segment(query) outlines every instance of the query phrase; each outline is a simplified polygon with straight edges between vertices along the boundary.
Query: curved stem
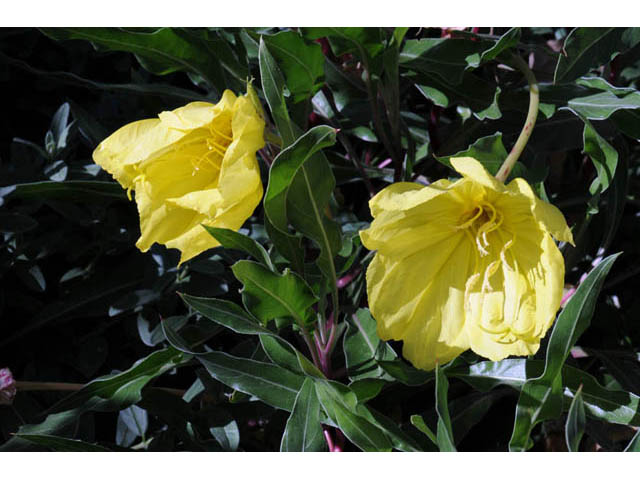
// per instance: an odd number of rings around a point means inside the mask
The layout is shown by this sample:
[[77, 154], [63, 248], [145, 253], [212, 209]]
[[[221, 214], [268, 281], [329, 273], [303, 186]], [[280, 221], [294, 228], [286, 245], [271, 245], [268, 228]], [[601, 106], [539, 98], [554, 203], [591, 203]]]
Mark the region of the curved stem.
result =
[[537, 81], [533, 73], [529, 68], [526, 62], [519, 56], [514, 54], [513, 59], [515, 64], [523, 73], [529, 84], [530, 102], [525, 124], [515, 144], [500, 168], [496, 176], [499, 181], [505, 182], [519, 157], [525, 147], [534, 127], [538, 115], [539, 99], [539, 89]]

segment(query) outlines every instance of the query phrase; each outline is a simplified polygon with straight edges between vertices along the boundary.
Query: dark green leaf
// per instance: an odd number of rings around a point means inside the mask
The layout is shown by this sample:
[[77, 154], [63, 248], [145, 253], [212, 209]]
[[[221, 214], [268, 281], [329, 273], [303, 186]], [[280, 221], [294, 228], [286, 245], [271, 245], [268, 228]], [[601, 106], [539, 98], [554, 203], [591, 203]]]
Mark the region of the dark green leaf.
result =
[[579, 451], [579, 447], [584, 431], [586, 423], [584, 403], [582, 399], [581, 388], [579, 388], [574, 397], [569, 410], [565, 428], [565, 436], [568, 449], [571, 452], [575, 452]]
[[563, 53], [559, 57], [554, 76], [554, 83], [569, 83], [587, 73], [592, 69], [610, 61], [618, 52], [622, 52], [632, 47], [640, 41], [635, 28], [603, 27], [582, 27], [573, 29], [564, 43]]
[[49, 449], [56, 452], [109, 452], [110, 450], [97, 444], [88, 443], [83, 441], [50, 435], [40, 434], [31, 434], [17, 433], [16, 436], [34, 443], [38, 445]]
[[263, 38], [261, 36], [259, 50], [259, 62], [262, 85], [265, 97], [270, 109], [272, 117], [282, 138], [282, 147], [285, 148], [294, 142], [298, 135], [297, 127], [292, 124], [287, 107], [285, 97], [285, 91], [286, 85], [282, 73], [270, 52]]
[[409, 365], [400, 359], [395, 359], [397, 360], [389, 361], [377, 360], [378, 365], [389, 375], [404, 384], [410, 386], [418, 386], [429, 382], [435, 378], [433, 372], [426, 372], [422, 370], [419, 370]]
[[290, 416], [286, 424], [281, 444], [280, 451], [287, 452], [321, 451], [326, 450], [326, 446], [320, 421], [320, 404], [315, 391], [314, 381], [310, 378], [306, 378], [297, 396]]
[[232, 388], [256, 397], [273, 407], [291, 411], [295, 403], [295, 399], [304, 381], [304, 377], [293, 373], [281, 367], [271, 364], [234, 356], [221, 352], [210, 352], [196, 356], [213, 378]]
[[620, 97], [610, 92], [604, 92], [582, 97], [570, 99], [567, 104], [570, 109], [591, 120], [603, 120], [608, 118], [614, 113], [619, 110], [631, 110], [640, 109], [640, 92], [635, 91], [623, 97]]
[[439, 365], [436, 365], [435, 373], [436, 383], [436, 411], [438, 415], [437, 432], [436, 440], [440, 451], [456, 451], [448, 405], [448, 381], [444, 372]]
[[209, 233], [213, 237], [225, 248], [240, 250], [250, 255], [261, 262], [270, 269], [275, 270], [270, 258], [264, 247], [255, 240], [247, 236], [230, 229], [223, 228], [219, 228], [203, 225], [203, 226]]
[[624, 451], [627, 452], [640, 452], [640, 430], [638, 430], [630, 442], [627, 446]]
[[473, 54], [466, 58], [467, 62], [470, 67], [476, 68], [482, 64], [492, 60], [505, 51], [516, 46], [520, 40], [521, 32], [521, 27], [513, 27], [503, 34], [493, 46], [486, 50], [478, 54], [478, 53]]
[[[456, 153], [450, 156], [436, 157], [438, 161], [453, 169], [450, 160], [451, 158], [470, 157], [474, 158], [480, 162], [487, 170], [490, 174], [495, 175], [508, 155], [502, 141], [502, 133], [498, 132], [492, 135], [478, 139], [467, 149]], [[522, 163], [518, 162], [515, 165], [510, 175], [510, 178], [520, 177], [527, 178], [528, 172], [526, 168]]]
[[465, 70], [468, 65], [467, 58], [479, 55], [493, 46], [487, 42], [464, 39], [427, 38], [416, 40], [407, 40], [400, 54], [399, 60], [402, 67], [425, 73], [431, 73], [439, 75], [442, 79], [455, 85], [461, 83]]
[[560, 314], [553, 329], [546, 352], [546, 360], [544, 373], [540, 377], [527, 381], [522, 389], [516, 410], [516, 419], [512, 436], [509, 446], [510, 450], [526, 450], [530, 443], [530, 432], [538, 422], [559, 416], [562, 409], [562, 367], [571, 348], [589, 325], [594, 311], [597, 298], [605, 278], [618, 254], [607, 257], [594, 268], [580, 285]]
[[339, 56], [350, 53], [358, 53], [361, 59], [370, 60], [383, 50], [382, 40], [379, 28], [371, 27], [311, 27], [302, 29], [304, 36], [311, 39], [316, 39], [324, 37], [328, 37], [330, 44], [335, 55]]
[[262, 38], [277, 61], [286, 78], [286, 84], [296, 103], [313, 95], [322, 85], [321, 78], [324, 73], [324, 56], [318, 43], [308, 44], [298, 33], [291, 31], [285, 31], [272, 36], [263, 36]]
[[438, 445], [438, 441], [435, 434], [432, 431], [426, 424], [423, 418], [419, 415], [412, 415], [410, 418], [411, 424], [415, 426], [419, 430], [426, 435], [433, 444], [437, 446]]
[[[397, 356], [391, 347], [379, 339], [376, 332], [376, 322], [367, 309], [360, 309], [349, 319], [347, 330], [343, 342], [343, 349], [350, 380], [357, 380], [367, 378], [381, 378], [392, 379], [376, 362], [376, 353], [381, 361], [393, 361]], [[378, 351], [380, 345], [382, 350]]]
[[324, 380], [315, 380], [316, 393], [325, 413], [342, 431], [349, 440], [364, 451], [389, 451], [393, 447], [386, 435], [374, 424], [369, 420], [359, 415], [356, 410], [357, 400], [356, 395], [343, 385], [338, 383]]
[[294, 273], [287, 270], [282, 275], [272, 272], [260, 264], [246, 260], [242, 260], [235, 263], [232, 267], [234, 275], [245, 285], [242, 291], [244, 306], [265, 324], [270, 320], [280, 317], [291, 317], [300, 326], [304, 325], [311, 315], [309, 308], [316, 303], [317, 299], [307, 284]]
[[101, 411], [120, 410], [138, 402], [142, 397], [142, 389], [153, 379], [178, 366], [186, 360], [186, 355], [172, 348], [168, 348], [154, 352], [129, 369], [121, 373], [98, 378], [86, 384], [83, 388], [57, 403], [49, 410], [55, 413], [74, 408], [83, 407]]
[[[53, 435], [57, 436], [64, 435], [72, 436], [80, 419], [82, 413], [81, 409], [73, 409], [66, 411], [48, 415], [45, 420], [38, 424], [29, 424], [21, 426], [16, 434], [23, 435]], [[15, 434], [11, 439], [0, 446], [0, 451], [21, 451], [28, 450], [31, 443]]]
[[584, 152], [589, 156], [593, 163], [598, 175], [591, 185], [589, 190], [593, 195], [597, 192], [603, 192], [607, 190], [614, 177], [618, 162], [618, 152], [594, 129], [589, 120], [581, 116], [584, 123], [583, 139], [584, 143]]
[[33, 199], [67, 199], [81, 202], [85, 202], [89, 200], [95, 200], [104, 201], [105, 198], [113, 198], [122, 200], [126, 200], [126, 194], [120, 185], [114, 182], [86, 181], [67, 181], [63, 182], [47, 181], [42, 182], [26, 183], [3, 188], [13, 188], [9, 194], [10, 198]]
[[64, 40], [79, 39], [92, 42], [96, 47], [108, 50], [126, 51], [134, 54], [144, 68], [157, 75], [163, 75], [178, 71], [183, 71], [201, 76], [210, 84], [220, 87], [214, 79], [219, 78], [219, 62], [208, 51], [203, 45], [177, 34], [172, 28], [161, 28], [151, 32], [138, 32], [121, 28], [97, 28], [46, 28], [41, 30], [46, 34], [56, 40]]
[[17, 213], [0, 213], [0, 232], [4, 232], [23, 233], [32, 230], [38, 226], [38, 222], [31, 217]]

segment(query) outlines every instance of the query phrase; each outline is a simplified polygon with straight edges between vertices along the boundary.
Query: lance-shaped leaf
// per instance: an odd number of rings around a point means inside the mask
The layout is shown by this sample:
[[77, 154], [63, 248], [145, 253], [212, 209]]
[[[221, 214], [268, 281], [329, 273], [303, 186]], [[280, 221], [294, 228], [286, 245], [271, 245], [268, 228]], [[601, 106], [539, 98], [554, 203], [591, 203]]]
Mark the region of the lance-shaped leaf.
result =
[[619, 156], [615, 148], [610, 145], [594, 128], [586, 118], [581, 117], [584, 123], [583, 139], [584, 143], [584, 151], [592, 161], [596, 169], [597, 177], [591, 185], [589, 190], [593, 194], [607, 190], [615, 175]]
[[565, 436], [568, 450], [572, 452], [577, 452], [579, 448], [580, 442], [583, 436], [586, 423], [584, 404], [581, 393], [582, 388], [579, 388], [574, 397], [569, 410], [565, 428]]
[[516, 410], [516, 418], [512, 435], [509, 446], [510, 450], [526, 450], [530, 445], [530, 434], [533, 428], [538, 422], [559, 416], [562, 410], [562, 368], [571, 348], [589, 325], [594, 311], [597, 298], [605, 278], [618, 254], [608, 257], [595, 267], [578, 288], [559, 316], [554, 327], [547, 347], [545, 368], [544, 372], [540, 377], [527, 381], [522, 389]]
[[62, 40], [79, 39], [88, 41], [103, 50], [111, 50], [124, 51], [134, 54], [144, 68], [157, 75], [163, 75], [179, 71], [183, 71], [199, 75], [205, 79], [213, 86], [223, 89], [225, 81], [220, 63], [214, 55], [200, 42], [179, 34], [177, 30], [170, 28], [160, 28], [151, 32], [143, 32], [120, 28], [44, 28], [43, 32], [56, 40]]
[[590, 120], [605, 120], [619, 110], [631, 110], [640, 109], [640, 92], [635, 91], [624, 96], [620, 97], [610, 91], [606, 91], [596, 94], [572, 99], [568, 101], [567, 106], [573, 111]]
[[316, 394], [314, 382], [311, 378], [306, 378], [296, 398], [292, 411], [285, 428], [281, 443], [280, 451], [287, 452], [321, 451], [326, 450], [326, 446], [320, 421], [320, 414], [321, 410], [319, 401]]
[[268, 47], [273, 56], [277, 59], [278, 64], [284, 73], [288, 89], [293, 96], [293, 101], [297, 102], [312, 96], [322, 85], [321, 78], [324, 73], [324, 57], [320, 45], [316, 43], [307, 43], [300, 34], [293, 31], [284, 31], [271, 36], [262, 36], [261, 38]]
[[270, 320], [280, 317], [291, 317], [300, 326], [304, 326], [309, 316], [309, 308], [318, 301], [308, 285], [296, 274], [287, 270], [281, 275], [273, 272], [262, 265], [251, 261], [242, 260], [232, 265], [232, 270], [237, 279], [243, 283], [244, 287], [242, 291], [243, 301], [247, 309], [265, 324]]
[[357, 407], [357, 396], [345, 386], [336, 382], [317, 379], [315, 383], [316, 392], [325, 413], [342, 431], [349, 440], [364, 451], [391, 451], [392, 445], [382, 430], [368, 419], [358, 414]]
[[640, 29], [636, 28], [602, 27], [582, 27], [573, 29], [564, 42], [563, 53], [559, 56], [554, 76], [554, 83], [569, 83], [587, 73], [592, 69], [608, 62], [617, 54], [635, 46], [640, 40]]
[[376, 354], [379, 360], [386, 361], [393, 361], [397, 356], [389, 345], [381, 341], [376, 332], [376, 322], [367, 309], [359, 309], [350, 319], [343, 342], [343, 348], [347, 370], [352, 381], [368, 378], [384, 378], [389, 380], [393, 379], [376, 363]]
[[120, 410], [138, 402], [142, 397], [142, 390], [151, 380], [176, 367], [188, 359], [183, 353], [173, 348], [167, 348], [153, 353], [124, 372], [95, 379], [87, 384], [81, 389], [51, 407], [50, 412], [60, 412], [74, 408], [84, 407], [99, 411]]
[[[319, 126], [311, 129], [298, 139], [290, 146], [281, 151], [274, 161], [269, 173], [269, 180], [264, 199], [265, 213], [274, 227], [286, 233], [288, 232], [287, 195], [297, 173], [312, 156], [323, 148], [334, 144], [336, 140], [336, 130], [327, 126]], [[305, 208], [311, 208], [313, 205], [305, 205]], [[336, 186], [334, 184], [331, 190]]]
[[436, 411], [438, 416], [436, 440], [440, 451], [447, 451], [451, 452], [456, 451], [448, 405], [448, 381], [446, 375], [440, 366], [436, 365], [435, 375], [436, 377]]
[[270, 269], [275, 270], [270, 258], [263, 246], [253, 239], [247, 236], [233, 230], [224, 228], [220, 228], [203, 225], [207, 232], [219, 242], [224, 248], [240, 250], [250, 255], [261, 262]]
[[485, 50], [489, 50], [493, 46], [490, 42], [482, 41], [474, 41], [470, 39], [457, 39], [428, 38], [424, 39], [406, 41], [399, 58], [400, 65], [406, 69], [410, 69], [420, 72], [437, 74], [443, 79], [453, 84], [459, 84], [462, 80], [464, 72], [468, 65], [467, 58], [482, 54]]
[[[581, 370], [566, 365], [562, 368], [563, 390], [563, 410], [567, 410], [578, 389], [582, 386], [582, 396], [587, 416], [608, 422], [625, 425], [640, 426], [640, 397], [632, 393], [614, 389], [608, 389], [601, 386], [594, 377]], [[507, 359], [496, 362], [487, 361], [465, 366], [458, 366], [447, 370], [448, 376], [459, 378], [480, 391], [486, 391], [501, 385], [506, 385], [520, 391], [526, 382], [539, 377], [544, 369], [544, 362], [536, 360], [514, 359]]]
[[263, 38], [261, 38], [259, 48], [259, 65], [263, 91], [274, 121], [277, 127], [283, 142], [283, 147], [290, 145], [296, 138], [299, 130], [291, 121], [288, 111], [285, 98], [285, 89], [286, 85], [282, 73], [266, 45]]
[[638, 430], [630, 442], [627, 446], [624, 451], [627, 452], [640, 452], [640, 430]]
[[[182, 297], [186, 304], [207, 318], [240, 334], [246, 334], [259, 335], [264, 350], [268, 357], [275, 363], [297, 373], [324, 377], [311, 362], [294, 347], [275, 333], [259, 324], [259, 321], [237, 305], [231, 302], [214, 298], [195, 297], [183, 294]], [[166, 321], [161, 324], [167, 338], [172, 335], [170, 328]], [[177, 341], [174, 336], [173, 342]]]
[[505, 51], [517, 45], [520, 39], [521, 33], [521, 27], [513, 27], [501, 36], [495, 43], [495, 44], [486, 50], [480, 53], [474, 53], [466, 58], [469, 67], [476, 68], [482, 64], [492, 60]]
[[18, 433], [15, 435], [19, 438], [27, 440], [35, 444], [55, 452], [109, 452], [111, 450], [100, 445], [77, 440], [52, 435], [36, 434], [26, 434]]

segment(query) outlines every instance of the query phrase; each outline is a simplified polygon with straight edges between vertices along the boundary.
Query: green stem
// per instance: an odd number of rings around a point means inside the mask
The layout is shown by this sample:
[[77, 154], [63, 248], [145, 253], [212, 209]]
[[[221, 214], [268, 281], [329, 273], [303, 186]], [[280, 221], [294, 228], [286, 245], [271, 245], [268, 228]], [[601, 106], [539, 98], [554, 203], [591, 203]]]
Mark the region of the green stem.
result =
[[524, 149], [530, 137], [536, 121], [538, 113], [539, 101], [539, 89], [536, 78], [524, 60], [519, 56], [514, 54], [513, 59], [515, 64], [523, 73], [529, 84], [530, 99], [528, 112], [524, 126], [515, 144], [500, 168], [496, 176], [499, 181], [505, 182], [519, 157]]

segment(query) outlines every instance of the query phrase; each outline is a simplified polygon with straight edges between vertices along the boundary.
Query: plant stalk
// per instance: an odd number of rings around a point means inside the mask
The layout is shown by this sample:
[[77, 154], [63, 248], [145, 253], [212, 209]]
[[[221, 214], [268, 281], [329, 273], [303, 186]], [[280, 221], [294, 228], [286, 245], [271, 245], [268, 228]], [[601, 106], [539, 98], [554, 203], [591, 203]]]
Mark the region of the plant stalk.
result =
[[523, 73], [529, 84], [530, 102], [525, 124], [516, 142], [496, 175], [496, 179], [504, 183], [515, 165], [516, 162], [524, 149], [530, 137], [537, 118], [539, 105], [539, 89], [537, 81], [533, 73], [529, 68], [526, 62], [519, 56], [514, 53], [513, 58], [516, 67]]

